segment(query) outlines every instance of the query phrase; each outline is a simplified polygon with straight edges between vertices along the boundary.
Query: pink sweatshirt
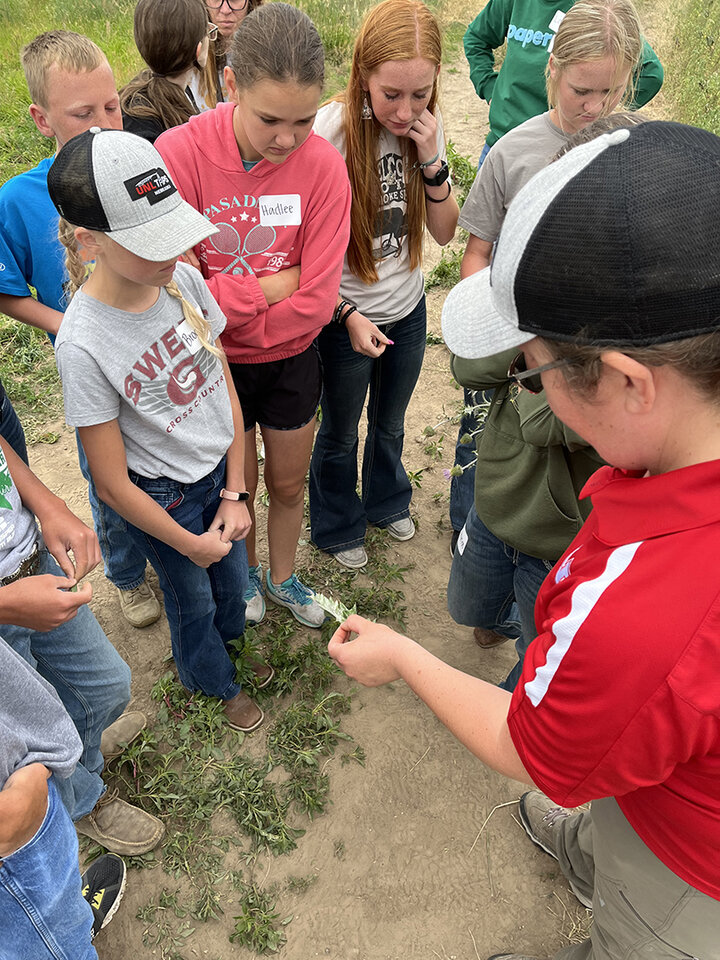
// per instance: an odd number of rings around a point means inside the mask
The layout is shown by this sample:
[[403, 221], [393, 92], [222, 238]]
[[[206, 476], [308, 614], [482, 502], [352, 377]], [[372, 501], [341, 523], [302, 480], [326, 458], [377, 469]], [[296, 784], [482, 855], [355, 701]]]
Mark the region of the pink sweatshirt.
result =
[[[231, 363], [265, 362], [290, 357], [303, 352], [330, 320], [337, 298], [343, 259], [349, 239], [350, 188], [345, 163], [336, 149], [314, 133], [280, 165], [262, 159], [248, 172], [244, 169], [232, 126], [233, 103], [225, 103], [190, 119], [189, 123], [167, 130], [155, 144], [182, 196], [221, 230], [194, 248], [211, 292], [229, 321], [221, 340]], [[289, 297], [269, 307], [257, 279], [298, 264], [301, 269], [300, 288]]]

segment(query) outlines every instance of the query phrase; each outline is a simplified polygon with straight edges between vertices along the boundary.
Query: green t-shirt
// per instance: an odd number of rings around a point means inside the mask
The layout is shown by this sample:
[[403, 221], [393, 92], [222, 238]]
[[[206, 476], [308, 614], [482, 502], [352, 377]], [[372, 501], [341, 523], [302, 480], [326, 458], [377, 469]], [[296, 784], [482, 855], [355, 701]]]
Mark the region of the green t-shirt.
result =
[[[467, 29], [464, 38], [464, 50], [470, 66], [470, 76], [478, 95], [490, 103], [490, 131], [486, 141], [490, 146], [504, 134], [529, 118], [548, 110], [544, 73], [553, 40], [564, 14], [573, 6], [574, 0], [488, 0], [487, 4]], [[638, 108], [650, 101], [660, 89], [663, 79], [663, 68], [651, 47], [644, 41], [641, 66], [637, 80], [635, 98], [631, 106]], [[500, 71], [495, 70], [493, 51], [506, 41], [508, 46]]]

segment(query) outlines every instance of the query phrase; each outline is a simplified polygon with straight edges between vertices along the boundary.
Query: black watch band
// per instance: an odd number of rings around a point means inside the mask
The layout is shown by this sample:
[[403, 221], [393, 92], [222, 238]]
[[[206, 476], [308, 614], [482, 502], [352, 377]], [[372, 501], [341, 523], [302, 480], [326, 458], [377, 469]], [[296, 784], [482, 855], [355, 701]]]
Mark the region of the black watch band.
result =
[[425, 184], [429, 186], [439, 186], [446, 182], [449, 176], [449, 168], [447, 162], [443, 160], [439, 170], [433, 177], [427, 177], [423, 172], [423, 179]]

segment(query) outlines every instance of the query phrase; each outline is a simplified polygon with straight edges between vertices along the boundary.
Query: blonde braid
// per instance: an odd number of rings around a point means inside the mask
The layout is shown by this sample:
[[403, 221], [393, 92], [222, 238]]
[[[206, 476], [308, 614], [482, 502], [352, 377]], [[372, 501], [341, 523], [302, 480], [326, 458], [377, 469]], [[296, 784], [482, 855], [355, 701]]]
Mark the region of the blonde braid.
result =
[[85, 281], [90, 271], [88, 266], [81, 257], [78, 244], [75, 235], [75, 227], [61, 216], [58, 227], [58, 236], [61, 243], [65, 248], [66, 252], [65, 262], [69, 277], [68, 294], [68, 302]]
[[207, 320], [189, 301], [184, 298], [176, 282], [174, 280], [164, 286], [170, 296], [180, 301], [183, 315], [188, 324], [197, 335], [204, 348], [220, 359], [224, 355], [222, 350], [218, 349], [212, 340], [211, 326]]

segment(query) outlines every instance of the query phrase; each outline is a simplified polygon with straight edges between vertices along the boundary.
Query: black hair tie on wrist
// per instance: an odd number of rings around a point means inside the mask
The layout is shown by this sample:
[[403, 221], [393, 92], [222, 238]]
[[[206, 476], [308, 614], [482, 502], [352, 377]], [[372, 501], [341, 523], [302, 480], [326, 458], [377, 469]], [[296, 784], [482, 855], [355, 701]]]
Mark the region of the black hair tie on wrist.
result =
[[452, 191], [451, 186], [448, 182], [448, 192], [445, 197], [438, 199], [429, 196], [426, 191], [425, 196], [427, 201], [433, 203], [442, 203], [446, 201], [450, 196]]

